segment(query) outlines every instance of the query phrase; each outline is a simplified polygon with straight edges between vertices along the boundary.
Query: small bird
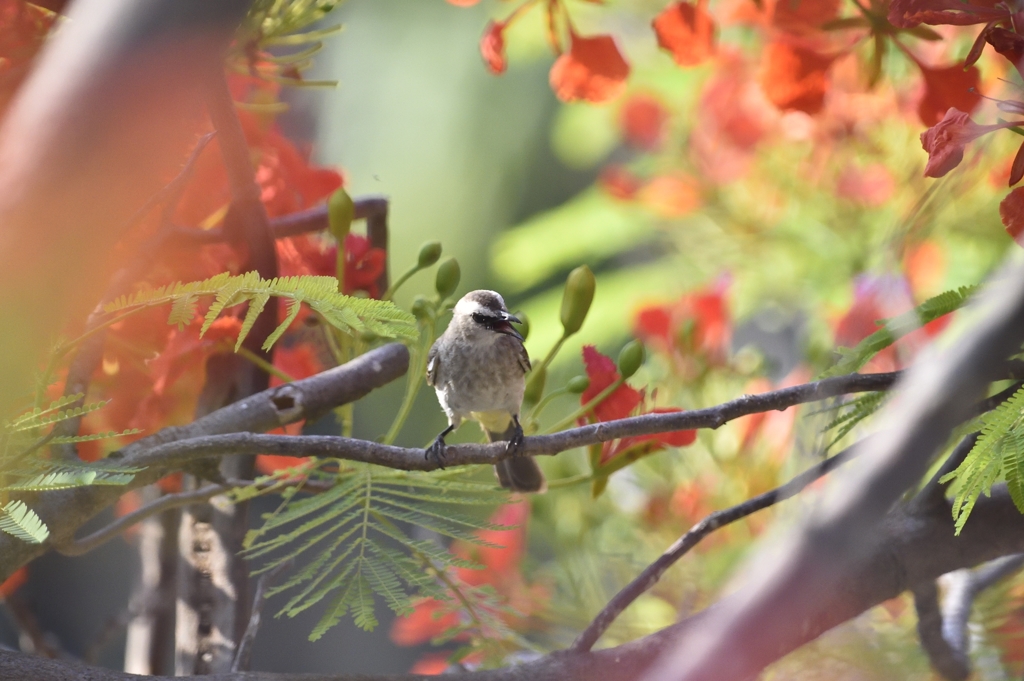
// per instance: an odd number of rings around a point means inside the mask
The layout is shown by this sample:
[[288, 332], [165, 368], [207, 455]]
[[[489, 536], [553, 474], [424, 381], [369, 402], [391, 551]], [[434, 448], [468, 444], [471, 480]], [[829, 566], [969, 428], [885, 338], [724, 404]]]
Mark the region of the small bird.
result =
[[[435, 389], [439, 401], [448, 418], [449, 425], [425, 452], [427, 456], [443, 461], [446, 444], [444, 439], [468, 417], [479, 422], [489, 442], [506, 440], [508, 451], [517, 452], [522, 446], [524, 435], [519, 416], [525, 389], [525, 376], [531, 367], [522, 337], [511, 324], [522, 322], [509, 313], [501, 296], [491, 290], [476, 290], [465, 295], [455, 306], [452, 319], [447, 328], [429, 350], [426, 382]], [[545, 479], [536, 462], [529, 456], [516, 456], [498, 462], [494, 467], [502, 487], [521, 492], [540, 492], [546, 488]]]

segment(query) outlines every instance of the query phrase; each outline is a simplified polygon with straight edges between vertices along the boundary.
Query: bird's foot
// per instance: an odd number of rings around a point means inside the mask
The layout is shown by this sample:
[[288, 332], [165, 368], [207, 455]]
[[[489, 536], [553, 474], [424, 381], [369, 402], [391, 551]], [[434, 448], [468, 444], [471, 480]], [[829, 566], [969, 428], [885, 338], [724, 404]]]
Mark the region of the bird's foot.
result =
[[514, 417], [514, 424], [515, 428], [511, 438], [507, 441], [506, 450], [511, 455], [516, 456], [523, 453], [523, 448], [525, 435], [522, 427], [518, 419]]
[[435, 462], [440, 469], [444, 470], [444, 460], [446, 456], [446, 444], [444, 438], [444, 434], [439, 434], [431, 445], [425, 449], [425, 460]]

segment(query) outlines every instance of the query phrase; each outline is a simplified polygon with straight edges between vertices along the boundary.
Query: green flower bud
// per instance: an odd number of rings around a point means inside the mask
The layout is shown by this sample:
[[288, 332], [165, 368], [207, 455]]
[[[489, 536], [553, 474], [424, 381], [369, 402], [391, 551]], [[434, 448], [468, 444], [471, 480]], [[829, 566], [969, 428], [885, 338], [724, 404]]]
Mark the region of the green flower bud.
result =
[[442, 246], [440, 242], [435, 241], [425, 242], [421, 248], [418, 257], [417, 268], [424, 269], [436, 263], [440, 258], [442, 251]]
[[568, 337], [578, 331], [583, 324], [592, 302], [596, 284], [595, 278], [588, 266], [584, 265], [573, 270], [568, 276], [563, 295], [560, 318], [564, 331], [564, 336]]
[[618, 362], [618, 370], [623, 379], [628, 379], [639, 369], [643, 362], [645, 353], [643, 344], [638, 340], [633, 340], [626, 344], [619, 353]]
[[529, 404], [535, 404], [540, 401], [543, 394], [546, 381], [546, 369], [542, 366], [532, 371], [526, 385], [524, 397], [524, 403]]
[[460, 268], [457, 261], [453, 256], [440, 263], [437, 270], [435, 284], [436, 289], [440, 299], [444, 300], [452, 295], [458, 287], [461, 275]]
[[430, 301], [424, 295], [417, 295], [414, 300], [411, 309], [412, 314], [418, 319], [423, 319], [430, 316], [432, 309]]
[[349, 232], [354, 218], [355, 210], [354, 203], [350, 196], [343, 188], [339, 188], [329, 197], [327, 205], [329, 229], [341, 247]]
[[522, 322], [518, 326], [518, 330], [524, 341], [528, 338], [530, 327], [529, 320], [525, 313], [517, 311], [514, 315]]
[[575, 394], [581, 394], [590, 386], [590, 378], [584, 375], [579, 376], [576, 376], [569, 380], [566, 387], [569, 392]]

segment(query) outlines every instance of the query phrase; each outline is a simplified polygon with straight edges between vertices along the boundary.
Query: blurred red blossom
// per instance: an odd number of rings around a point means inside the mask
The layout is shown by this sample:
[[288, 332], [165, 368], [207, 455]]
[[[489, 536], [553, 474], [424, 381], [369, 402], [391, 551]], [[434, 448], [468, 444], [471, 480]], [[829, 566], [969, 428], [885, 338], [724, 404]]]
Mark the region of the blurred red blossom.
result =
[[27, 566], [23, 566], [10, 575], [3, 583], [0, 583], [0, 595], [4, 598], [8, 598], [16, 591], [27, 582], [28, 576]]
[[657, 176], [648, 181], [638, 192], [637, 197], [642, 203], [650, 208], [657, 214], [663, 217], [678, 217], [691, 213], [701, 205], [702, 201], [701, 189], [697, 181], [690, 176], [678, 174], [668, 174]]
[[714, 365], [723, 363], [728, 353], [731, 334], [729, 314], [726, 298], [727, 283], [723, 280], [711, 287], [685, 295], [674, 303], [645, 306], [636, 313], [633, 333], [651, 347], [683, 357], [699, 359], [703, 363]]
[[822, 25], [838, 16], [840, 7], [840, 0], [775, 0], [771, 10], [771, 24], [779, 29], [787, 32], [800, 34], [813, 32], [819, 30]]
[[41, 46], [54, 22], [56, 15], [24, 0], [0, 0], [0, 112], [5, 107], [7, 102], [27, 74], [29, 65]]
[[490, 21], [486, 27], [479, 46], [480, 52], [488, 69], [495, 75], [503, 73], [507, 67], [507, 61], [505, 53], [504, 31], [507, 25], [505, 22]]
[[760, 82], [768, 99], [781, 110], [797, 110], [814, 115], [822, 109], [828, 88], [828, 71], [837, 56], [823, 53], [789, 40], [773, 40], [766, 45], [762, 56], [763, 64], [760, 76]]
[[934, 125], [941, 121], [949, 108], [954, 107], [961, 111], [971, 112], [982, 99], [978, 91], [980, 87], [980, 71], [972, 66], [966, 69], [959, 63], [943, 67], [930, 67], [918, 62], [924, 81], [924, 92], [918, 107], [918, 116], [924, 125]]
[[[635, 389], [623, 382], [595, 406], [586, 418], [581, 419], [581, 423], [586, 423], [588, 419], [601, 422], [614, 420], [645, 413], [673, 413], [683, 411], [677, 408], [655, 408], [645, 412], [645, 391]], [[654, 452], [667, 446], [680, 447], [692, 444], [696, 438], [696, 430], [681, 430], [664, 433], [628, 437], [602, 444], [600, 461], [601, 465], [634, 447], [643, 446], [647, 452]], [[580, 396], [581, 405], [586, 405], [620, 379], [615, 363], [611, 358], [597, 351], [595, 347], [588, 345], [583, 348], [583, 359], [590, 382], [588, 387]]]
[[701, 63], [714, 54], [716, 29], [714, 21], [706, 9], [706, 0], [699, 0], [694, 4], [681, 1], [670, 4], [653, 20], [652, 24], [660, 47], [670, 52], [679, 66], [693, 66]]
[[664, 140], [666, 125], [671, 114], [659, 98], [651, 94], [639, 93], [631, 96], [626, 100], [619, 112], [619, 123], [625, 140], [629, 145], [645, 151], [655, 151], [660, 148]]
[[600, 187], [612, 197], [621, 200], [629, 200], [634, 198], [642, 185], [642, 180], [621, 165], [609, 165], [604, 168], [600, 174], [598, 180]]
[[1024, 247], [1024, 187], [1019, 187], [1012, 190], [1001, 202], [999, 208], [999, 214], [1007, 232], [1019, 246]]
[[624, 91], [630, 68], [610, 35], [585, 37], [570, 32], [570, 51], [560, 56], [553, 65], [550, 72], [550, 83], [558, 98], [567, 103], [581, 100], [598, 103], [613, 99]]

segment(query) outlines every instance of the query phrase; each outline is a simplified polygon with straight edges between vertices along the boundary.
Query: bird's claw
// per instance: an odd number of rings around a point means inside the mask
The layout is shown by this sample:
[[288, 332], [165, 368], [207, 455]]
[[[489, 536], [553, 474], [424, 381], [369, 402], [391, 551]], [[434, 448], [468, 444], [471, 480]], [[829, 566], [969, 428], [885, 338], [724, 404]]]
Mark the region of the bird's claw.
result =
[[428, 461], [434, 461], [440, 469], [444, 470], [444, 460], [446, 456], [446, 444], [442, 436], [438, 436], [430, 446], [425, 449], [425, 459]]
[[523, 430], [517, 418], [515, 420], [515, 429], [511, 437], [507, 442], [506, 447], [506, 451], [510, 454], [514, 456], [518, 455], [522, 453], [525, 438]]

